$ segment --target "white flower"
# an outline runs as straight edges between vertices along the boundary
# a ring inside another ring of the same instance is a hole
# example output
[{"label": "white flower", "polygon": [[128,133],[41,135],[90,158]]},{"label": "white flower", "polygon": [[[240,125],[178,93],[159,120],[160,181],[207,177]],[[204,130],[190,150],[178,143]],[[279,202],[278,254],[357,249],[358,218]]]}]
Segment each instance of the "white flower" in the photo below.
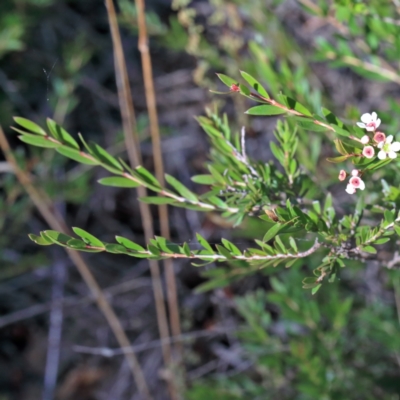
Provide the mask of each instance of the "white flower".
[{"label": "white flower", "polygon": [[380,126],[381,122],[381,121],[378,117],[377,119],[377,114],[376,112],[372,112],[372,114],[366,113],[361,116],[361,121],[363,122],[357,122],[357,125],[362,128],[364,128],[368,131],[374,131]]},{"label": "white flower", "polygon": [[370,139],[369,136],[365,135],[361,138],[361,142],[362,144],[366,144],[368,143]]},{"label": "white flower", "polygon": [[[353,176],[351,177],[347,186],[346,189],[345,189],[348,194],[355,194],[357,189],[364,190],[365,188],[365,184],[363,180],[359,177],[356,175],[358,175],[358,171],[357,170],[353,170],[352,173]],[[353,174],[356,172],[357,172],[357,174]]]},{"label": "white flower", "polygon": [[386,141],[378,143],[377,147],[381,149],[378,154],[378,159],[383,160],[387,158],[387,156],[392,159],[396,158],[397,156],[396,152],[400,151],[400,142],[393,142],[392,144],[393,139],[393,135],[389,135],[385,140]]},{"label": "white flower", "polygon": [[354,186],[350,184],[348,184],[346,188],[347,189],[345,189],[348,194],[354,194],[356,192],[356,188],[354,188]]}]

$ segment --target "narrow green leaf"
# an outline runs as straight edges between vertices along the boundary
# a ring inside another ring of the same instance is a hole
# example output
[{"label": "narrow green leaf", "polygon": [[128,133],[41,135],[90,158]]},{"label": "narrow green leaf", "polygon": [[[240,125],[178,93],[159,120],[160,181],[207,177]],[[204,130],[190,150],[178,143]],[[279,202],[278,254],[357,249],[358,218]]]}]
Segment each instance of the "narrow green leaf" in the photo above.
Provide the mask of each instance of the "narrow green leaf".
[{"label": "narrow green leaf", "polygon": [[368,253],[375,254],[377,253],[377,251],[374,247],[370,246],[360,246],[360,250],[361,250]]},{"label": "narrow green leaf", "polygon": [[219,73],[216,74],[218,77],[226,86],[231,87],[233,84],[236,85],[238,84],[238,82],[231,78],[226,75]]},{"label": "narrow green leaf", "polygon": [[282,224],[275,224],[267,231],[263,238],[263,241],[266,242],[270,241],[271,239],[275,237],[275,236],[280,230],[283,226]]},{"label": "narrow green leaf", "polygon": [[197,202],[198,200],[197,196],[176,179],[172,176],[168,174],[165,174],[165,178],[168,183],[183,197],[188,200],[192,202]]},{"label": "narrow green leaf", "polygon": [[118,177],[107,177],[99,179],[98,182],[99,183],[106,186],[116,187],[129,188],[134,188],[140,186],[139,183],[136,182],[130,179],[125,177],[121,177],[117,176]]},{"label": "narrow green leaf", "polygon": [[148,187],[152,187],[156,189],[155,191],[157,191],[161,190],[161,186],[160,184],[153,174],[151,174],[148,170],[141,166],[139,166],[135,168],[135,175],[141,179]]},{"label": "narrow green leaf", "polygon": [[224,247],[218,244],[216,244],[216,247],[218,251],[218,253],[228,259],[232,259],[234,258],[230,251],[228,250]]},{"label": "narrow green leaf", "polygon": [[47,120],[47,124],[50,132],[54,138],[67,145],[78,150],[79,150],[79,146],[75,139],[66,131],[59,125],[54,121],[52,119],[48,118]]},{"label": "narrow green leaf", "polygon": [[123,172],[123,168],[121,164],[112,156],[104,149],[102,147],[95,143],[90,143],[91,154],[102,163],[108,166],[116,169]]},{"label": "narrow green leaf", "polygon": [[33,132],[40,135],[45,136],[47,135],[46,131],[40,127],[40,126],[33,122],[25,118],[19,117],[15,117],[13,118],[16,123],[29,131]]},{"label": "narrow green leaf", "polygon": [[105,250],[110,253],[117,254],[126,254],[130,255],[126,248],[124,246],[117,244],[105,244]]},{"label": "narrow green leaf", "polygon": [[213,185],[215,182],[214,176],[205,174],[203,175],[196,175],[191,177],[191,180],[196,183],[206,185]]},{"label": "narrow green leaf", "polygon": [[277,115],[286,113],[287,112],[283,109],[275,106],[269,105],[259,105],[251,108],[246,111],[245,113],[251,115],[264,116]]},{"label": "narrow green leaf", "polygon": [[177,201],[172,198],[167,197],[153,196],[148,196],[146,197],[140,197],[139,200],[147,204],[153,204],[157,205],[170,204],[172,205],[176,203]]},{"label": "narrow green leaf", "polygon": [[64,156],[74,160],[83,164],[92,165],[98,165],[99,163],[90,156],[83,152],[82,151],[65,146],[60,146],[56,148],[56,151]]},{"label": "narrow green leaf", "polygon": [[188,243],[185,242],[183,245],[183,248],[182,246],[185,255],[188,257],[192,256],[191,255],[191,250],[188,244]]},{"label": "narrow green leaf", "polygon": [[322,285],[320,284],[316,285],[318,286],[313,287],[311,291],[312,295],[315,295]]},{"label": "narrow green leaf", "polygon": [[348,153],[345,148],[342,141],[338,139],[336,139],[334,140],[335,146],[337,150],[341,155],[345,155],[348,154]]},{"label": "narrow green leaf", "polygon": [[45,238],[44,237],[33,234],[30,234],[28,235],[31,240],[36,243],[36,244],[46,246],[55,244],[53,242],[48,240]]},{"label": "narrow green leaf", "polygon": [[213,249],[206,239],[203,237],[198,233],[196,233],[196,237],[198,241],[202,246],[204,248],[210,252],[210,254],[215,254]]},{"label": "narrow green leaf", "polygon": [[243,71],[240,71],[241,74],[244,79],[249,83],[251,87],[259,93],[259,94],[268,99],[270,98],[267,92],[259,82],[249,74]]},{"label": "narrow green leaf", "polygon": [[298,248],[296,242],[293,237],[290,237],[289,240],[289,242],[295,253],[298,253]]},{"label": "narrow green leaf", "polygon": [[32,134],[25,134],[17,137],[24,142],[31,145],[39,147],[48,148],[55,148],[61,146],[59,145],[61,144],[52,142],[51,140],[45,137]]},{"label": "narrow green leaf", "polygon": [[77,227],[73,227],[72,229],[74,232],[76,234],[82,238],[84,242],[92,246],[104,248],[104,246],[103,242],[98,239],[94,236],[82,229]]},{"label": "narrow green leaf", "polygon": [[46,239],[62,246],[67,246],[67,242],[73,238],[70,236],[54,230],[47,230],[41,232],[41,235]]},{"label": "narrow green leaf", "polygon": [[136,243],[135,243],[128,239],[120,236],[116,236],[116,241],[128,249],[140,252],[144,252],[147,250],[138,244]]},{"label": "narrow green leaf", "polygon": [[221,240],[223,245],[233,254],[237,256],[243,255],[242,254],[242,252],[232,243],[226,239],[222,238]]},{"label": "narrow green leaf", "polygon": [[349,158],[349,155],[343,155],[341,156],[330,158],[325,159],[329,162],[334,163],[339,163],[343,162]]},{"label": "narrow green leaf", "polygon": [[291,98],[286,96],[286,102],[289,107],[290,108],[301,113],[306,116],[312,116],[312,113],[303,105],[295,100]]}]

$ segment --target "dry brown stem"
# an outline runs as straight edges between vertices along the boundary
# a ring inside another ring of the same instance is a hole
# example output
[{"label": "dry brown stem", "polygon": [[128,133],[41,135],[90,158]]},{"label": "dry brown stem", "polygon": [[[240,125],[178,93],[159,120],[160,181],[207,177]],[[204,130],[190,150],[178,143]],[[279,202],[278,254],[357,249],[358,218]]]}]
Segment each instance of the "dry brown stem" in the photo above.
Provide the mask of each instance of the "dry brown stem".
[{"label": "dry brown stem", "polygon": [[[115,71],[119,102],[127,151],[130,163],[133,168],[142,163],[136,125],[135,115],[123,49],[113,0],[106,0],[106,5],[113,44]],[[162,350],[164,361],[167,367],[171,365],[171,345],[166,341],[169,337],[169,332],[167,316],[164,301],[164,296],[161,281],[161,276],[158,262],[154,260],[149,260],[156,306],[157,319],[160,336],[163,341]],[[146,241],[148,241],[154,236],[153,223],[153,219],[148,205],[141,202],[139,204]],[[170,394],[172,399],[177,399],[176,389],[172,381],[167,381]],[[137,187],[139,197],[145,197],[148,191],[143,187]]]},{"label": "dry brown stem", "polygon": [[[30,175],[19,167],[13,155],[5,135],[0,126],[0,146],[8,162],[13,168],[15,175],[30,197],[35,206],[52,229],[68,234],[70,233],[61,215],[54,208],[51,200],[37,185],[33,185]],[[99,285],[91,272],[89,267],[85,262],[80,253],[71,249],[65,248],[69,256],[74,263],[96,301],[99,308],[105,317],[118,342],[119,346],[123,349],[131,344],[118,318]],[[134,378],[139,390],[146,399],[151,399],[150,393],[141,368],[134,353],[126,351],[124,353],[131,370]]]},{"label": "dry brown stem", "polygon": [[[149,113],[150,131],[153,145],[153,149],[155,169],[156,176],[161,185],[165,186],[163,162],[157,110],[156,99],[152,69],[151,57],[149,51],[147,29],[145,15],[145,0],[135,0],[137,10],[137,14],[139,33],[139,39],[138,46],[141,56],[147,108]],[[178,337],[181,335],[181,331],[177,293],[175,276],[172,259],[164,260],[167,288],[167,294],[172,335]],[[159,205],[159,210],[161,234],[165,239],[170,239],[170,229],[167,205]],[[176,344],[178,359],[182,361],[183,349],[179,340]]]}]

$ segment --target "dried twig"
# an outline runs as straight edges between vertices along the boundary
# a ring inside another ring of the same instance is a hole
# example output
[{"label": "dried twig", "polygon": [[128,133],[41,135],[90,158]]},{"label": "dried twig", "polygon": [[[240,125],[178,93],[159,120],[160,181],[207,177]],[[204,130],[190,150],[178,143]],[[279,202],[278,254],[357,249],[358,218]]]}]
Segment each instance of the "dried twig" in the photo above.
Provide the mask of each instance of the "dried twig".
[{"label": "dried twig", "polygon": [[[60,214],[54,209],[51,199],[35,185],[33,185],[31,177],[19,167],[11,151],[9,144],[1,127],[0,128],[0,146],[7,160],[13,167],[16,176],[30,197],[32,201],[50,227],[54,230],[69,234],[64,220]],[[66,248],[70,258],[76,266],[79,272],[95,298],[98,306],[104,315],[118,342],[122,349],[130,345],[129,339],[126,335],[118,318],[84,260],[81,255],[76,251]],[[146,381],[135,354],[126,352],[125,355],[137,385],[140,391],[147,399],[151,399]]]},{"label": "dried twig", "polygon": [[[132,167],[142,164],[139,148],[139,141],[136,129],[136,121],[127,71],[117,19],[115,8],[112,0],[106,0],[106,4],[113,45],[115,69],[116,80],[124,134],[129,160]],[[167,317],[164,302],[164,296],[161,281],[161,276],[158,262],[154,260],[149,260],[156,306],[157,319],[160,336],[162,340],[169,337],[169,331]],[[139,205],[146,241],[148,241],[154,236],[153,223],[153,219],[148,205],[140,201]],[[162,350],[164,361],[167,366],[171,365],[171,345],[167,342],[162,345]],[[148,191],[141,186],[137,188],[139,197],[145,197]],[[171,397],[176,398],[174,395],[175,389],[171,382],[167,381]]]},{"label": "dried twig", "polygon": [[[149,113],[150,129],[152,140],[154,155],[154,160],[156,177],[163,187],[165,185],[163,160],[162,155],[156,100],[152,70],[152,66],[151,57],[149,53],[147,29],[145,15],[145,0],[135,0],[137,10],[137,14],[139,33],[139,39],[138,46],[141,56],[147,108]],[[179,337],[181,333],[180,319],[175,276],[173,264],[172,260],[168,259],[164,261],[167,286],[167,294],[172,335]],[[165,239],[170,239],[170,229],[167,205],[159,205],[159,210],[161,234]],[[178,342],[176,348],[178,352],[178,358],[182,360],[182,347]]]}]

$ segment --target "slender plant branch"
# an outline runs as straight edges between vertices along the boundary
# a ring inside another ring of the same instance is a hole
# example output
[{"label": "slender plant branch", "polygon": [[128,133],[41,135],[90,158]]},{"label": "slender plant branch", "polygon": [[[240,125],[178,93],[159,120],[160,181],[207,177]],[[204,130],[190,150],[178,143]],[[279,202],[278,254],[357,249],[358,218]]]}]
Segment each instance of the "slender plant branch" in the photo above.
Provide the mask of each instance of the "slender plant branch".
[{"label": "slender plant branch", "polygon": [[[118,24],[117,17],[114,5],[113,0],[106,0],[106,5],[113,44],[115,71],[116,80],[124,134],[129,160],[132,167],[142,164],[138,135],[137,134],[135,114],[133,104],[126,65]],[[156,306],[157,320],[161,340],[167,339],[170,335],[169,332],[167,316],[164,301],[164,295],[161,280],[161,274],[158,262],[155,260],[149,260]],[[148,205],[140,201],[139,205],[146,241],[148,241],[154,236],[153,223],[153,219]],[[164,362],[167,367],[171,364],[171,346],[167,341],[161,346]],[[175,398],[175,388],[171,381],[167,381],[168,389],[172,398]],[[145,197],[147,193],[146,187],[140,186],[136,189],[140,197]]]},{"label": "slender plant branch", "polygon": [[[137,10],[137,14],[139,33],[139,39],[138,46],[141,56],[147,106],[150,124],[150,131],[152,140],[154,155],[155,172],[157,180],[164,186],[165,185],[164,174],[164,169],[161,145],[156,99],[152,69],[152,63],[149,51],[148,38],[145,13],[145,0],[135,0]],[[179,337],[181,334],[181,329],[177,291],[174,269],[172,260],[168,259],[164,260],[168,302],[171,328],[172,335]],[[165,239],[170,239],[170,231],[168,211],[167,205],[158,205],[159,213],[161,234]],[[175,346],[178,358],[182,368],[183,348],[179,340]]]},{"label": "slender plant branch", "polygon": [[[7,160],[12,167],[17,178],[28,194],[34,204],[48,224],[53,229],[68,234],[70,233],[62,217],[53,206],[50,198],[36,184],[34,185],[29,174],[24,171],[19,167],[10,147],[3,130],[0,125],[0,146]],[[96,301],[99,308],[105,317],[121,348],[125,348],[130,346],[130,342],[118,318],[103,292],[80,253],[71,249],[66,248],[67,253],[75,265]],[[146,399],[151,399],[148,387],[143,374],[142,370],[135,354],[131,352],[126,352],[125,355],[135,381],[139,389]]]}]

